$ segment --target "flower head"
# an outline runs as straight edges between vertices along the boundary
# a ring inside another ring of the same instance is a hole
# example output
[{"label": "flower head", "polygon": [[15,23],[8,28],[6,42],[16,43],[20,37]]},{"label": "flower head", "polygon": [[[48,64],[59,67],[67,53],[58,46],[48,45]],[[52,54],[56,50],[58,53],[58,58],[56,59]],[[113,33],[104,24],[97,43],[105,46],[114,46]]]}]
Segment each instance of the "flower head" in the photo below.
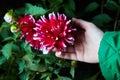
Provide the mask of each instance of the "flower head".
[{"label": "flower head", "polygon": [[23,17],[19,18],[17,22],[18,22],[18,29],[22,30],[21,31],[21,35],[22,33],[21,38],[25,36],[29,36],[30,34],[34,34],[34,32],[35,32],[33,28],[35,27],[35,20],[32,15],[26,15]]},{"label": "flower head", "polygon": [[41,17],[36,23],[36,27],[33,29],[36,31],[33,37],[33,39],[40,42],[38,45],[40,45],[39,48],[39,50],[42,50],[44,54],[47,54],[55,48],[60,51],[61,50],[66,47],[67,47],[68,44],[73,44],[74,42],[74,38],[72,32],[76,30],[76,29],[70,27],[70,24],[71,20],[67,20],[67,17],[63,14],[59,14],[59,12],[56,16],[54,13],[50,13],[49,15],[49,19],[48,20],[45,16],[41,16]]},{"label": "flower head", "polygon": [[25,41],[29,43],[31,44],[29,45],[34,45],[38,42],[33,40],[33,35],[35,34],[35,30],[34,29],[32,29],[36,27],[35,22],[35,20],[33,16],[31,15],[25,15],[25,16],[20,18],[17,20],[18,24],[18,29],[20,29],[21,33],[21,40],[24,36],[25,37]]}]

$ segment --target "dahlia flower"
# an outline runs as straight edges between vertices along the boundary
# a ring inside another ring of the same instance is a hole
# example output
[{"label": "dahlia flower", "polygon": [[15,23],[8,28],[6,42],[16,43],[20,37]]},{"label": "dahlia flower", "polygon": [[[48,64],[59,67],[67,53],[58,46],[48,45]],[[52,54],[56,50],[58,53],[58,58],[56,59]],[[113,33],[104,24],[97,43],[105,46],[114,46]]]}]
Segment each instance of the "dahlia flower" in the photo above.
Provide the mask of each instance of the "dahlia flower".
[{"label": "dahlia flower", "polygon": [[18,22],[18,29],[20,29],[21,33],[21,40],[24,36],[25,37],[25,41],[30,43],[30,45],[35,44],[34,42],[35,42],[33,39],[33,35],[35,34],[35,30],[34,29],[32,29],[36,27],[35,22],[35,20],[33,16],[31,15],[26,15],[23,17],[19,18],[17,22]]},{"label": "dahlia flower", "polygon": [[43,51],[44,54],[47,54],[54,49],[58,50],[56,51],[60,51],[64,48],[68,46],[66,45],[70,45],[74,44],[74,40],[73,33],[71,33],[77,29],[75,29],[70,27],[70,24],[71,20],[67,20],[67,17],[63,14],[59,14],[59,12],[56,16],[54,13],[50,13],[48,19],[44,16],[44,15],[40,17],[41,18],[37,20],[36,21],[32,15],[26,15],[23,17],[18,19],[18,29],[22,30],[21,31],[21,38],[25,37],[25,41],[29,43],[30,45],[31,46],[36,49],[39,50]]},{"label": "dahlia flower", "polygon": [[67,47],[68,43],[69,44],[73,45],[74,43],[74,38],[72,32],[76,30],[75,28],[71,28],[70,25],[71,20],[67,20],[67,17],[63,14],[59,14],[59,12],[56,16],[54,13],[50,13],[48,19],[43,15],[38,21],[37,19],[36,25],[35,29],[34,27],[35,33],[33,37],[33,40],[40,42],[37,44],[40,46],[35,48],[39,48],[37,49],[42,50],[44,54],[47,54],[55,48],[56,49],[59,51],[60,51],[64,48]]}]

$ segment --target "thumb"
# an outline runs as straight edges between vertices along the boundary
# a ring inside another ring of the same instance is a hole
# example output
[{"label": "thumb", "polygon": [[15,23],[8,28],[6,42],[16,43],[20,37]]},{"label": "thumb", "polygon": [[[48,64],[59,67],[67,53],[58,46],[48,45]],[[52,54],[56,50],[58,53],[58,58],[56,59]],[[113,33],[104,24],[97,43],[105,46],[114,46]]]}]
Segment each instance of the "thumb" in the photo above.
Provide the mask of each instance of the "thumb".
[{"label": "thumb", "polygon": [[74,18],[72,18],[72,22],[77,26],[78,26],[83,29],[86,30],[88,27],[90,22],[80,19]]}]

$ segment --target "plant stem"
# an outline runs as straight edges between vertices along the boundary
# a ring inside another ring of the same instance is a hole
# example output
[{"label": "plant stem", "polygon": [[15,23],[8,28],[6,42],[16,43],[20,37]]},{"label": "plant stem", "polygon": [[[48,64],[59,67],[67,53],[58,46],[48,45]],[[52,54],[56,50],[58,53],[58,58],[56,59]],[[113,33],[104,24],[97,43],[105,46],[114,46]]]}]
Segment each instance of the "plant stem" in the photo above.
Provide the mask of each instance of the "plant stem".
[{"label": "plant stem", "polygon": [[101,3],[101,9],[100,13],[102,14],[103,13],[104,5],[104,0],[102,0]]},{"label": "plant stem", "polygon": [[114,32],[117,28],[117,24],[120,12],[120,9],[118,8],[115,20],[114,25]]}]

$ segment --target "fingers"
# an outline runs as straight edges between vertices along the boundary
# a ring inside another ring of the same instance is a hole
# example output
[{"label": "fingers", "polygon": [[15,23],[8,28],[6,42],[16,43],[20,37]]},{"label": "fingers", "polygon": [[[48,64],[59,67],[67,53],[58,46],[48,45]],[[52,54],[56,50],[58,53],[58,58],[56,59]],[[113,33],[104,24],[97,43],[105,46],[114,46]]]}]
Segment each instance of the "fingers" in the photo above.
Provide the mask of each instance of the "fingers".
[{"label": "fingers", "polygon": [[54,54],[58,57],[60,57],[62,53],[61,51],[58,51]]},{"label": "fingers", "polygon": [[71,60],[76,60],[77,58],[76,59],[76,54],[74,53],[62,52],[57,52],[54,54],[58,57]]},{"label": "fingers", "polygon": [[61,51],[57,51],[55,54],[56,56],[61,58],[73,60],[76,59],[76,54],[75,53],[74,46],[70,46],[66,48],[65,48]]},{"label": "fingers", "polygon": [[61,51],[64,52],[71,53],[75,53],[75,51],[74,46],[69,46],[65,48]]}]

